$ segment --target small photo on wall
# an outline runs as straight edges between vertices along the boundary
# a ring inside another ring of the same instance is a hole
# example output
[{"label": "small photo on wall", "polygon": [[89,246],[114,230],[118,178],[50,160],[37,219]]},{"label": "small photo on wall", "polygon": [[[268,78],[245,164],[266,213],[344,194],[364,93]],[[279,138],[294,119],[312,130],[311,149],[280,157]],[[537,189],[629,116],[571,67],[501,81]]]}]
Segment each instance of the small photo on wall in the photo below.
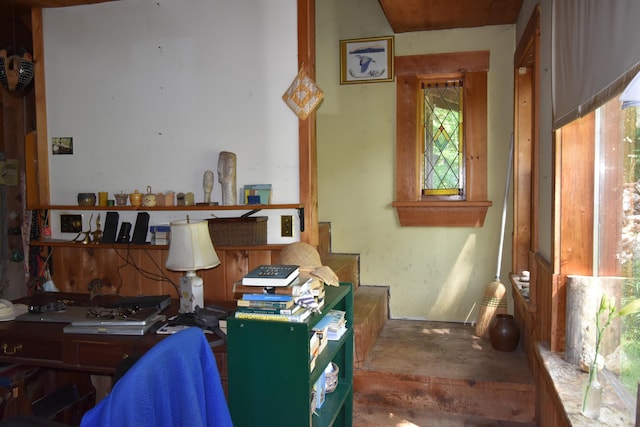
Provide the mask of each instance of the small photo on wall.
[{"label": "small photo on wall", "polygon": [[52,152],[54,155],[61,154],[73,154],[73,137],[52,137]]}]

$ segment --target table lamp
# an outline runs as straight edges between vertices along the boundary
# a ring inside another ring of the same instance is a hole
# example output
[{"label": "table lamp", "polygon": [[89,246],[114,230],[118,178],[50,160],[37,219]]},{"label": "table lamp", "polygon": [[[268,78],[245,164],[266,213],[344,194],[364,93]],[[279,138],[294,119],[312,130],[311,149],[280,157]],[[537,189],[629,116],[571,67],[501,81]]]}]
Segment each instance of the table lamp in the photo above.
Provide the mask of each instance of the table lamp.
[{"label": "table lamp", "polygon": [[208,269],[218,266],[220,262],[213,246],[208,227],[208,222],[203,220],[192,221],[188,219],[170,222],[170,237],[169,252],[166,262],[166,268],[173,271],[184,271],[185,273],[180,279],[180,313],[193,313],[197,307],[204,308],[203,279],[196,275],[196,270]]}]

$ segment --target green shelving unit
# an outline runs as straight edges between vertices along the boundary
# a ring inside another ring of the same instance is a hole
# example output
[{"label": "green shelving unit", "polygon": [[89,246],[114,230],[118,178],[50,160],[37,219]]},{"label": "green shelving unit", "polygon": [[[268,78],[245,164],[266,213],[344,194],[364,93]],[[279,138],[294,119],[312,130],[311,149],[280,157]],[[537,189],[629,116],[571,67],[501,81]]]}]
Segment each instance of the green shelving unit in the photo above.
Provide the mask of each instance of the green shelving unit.
[{"label": "green shelving unit", "polygon": [[[325,304],[321,314],[314,314],[306,323],[281,322],[230,318],[227,323],[228,331],[227,343],[228,359],[228,399],[234,427],[269,427],[279,425],[302,426],[307,425],[316,427],[333,426],[352,426],[353,388],[353,291],[351,283],[341,283],[339,287],[325,286]],[[329,341],[328,345],[318,357],[314,370],[310,372],[309,358],[310,350],[309,335],[312,328],[331,308],[346,311],[347,331],[339,341]],[[313,386],[331,361],[339,366],[338,386],[334,392],[326,394],[324,405],[312,414],[311,399]]]}]

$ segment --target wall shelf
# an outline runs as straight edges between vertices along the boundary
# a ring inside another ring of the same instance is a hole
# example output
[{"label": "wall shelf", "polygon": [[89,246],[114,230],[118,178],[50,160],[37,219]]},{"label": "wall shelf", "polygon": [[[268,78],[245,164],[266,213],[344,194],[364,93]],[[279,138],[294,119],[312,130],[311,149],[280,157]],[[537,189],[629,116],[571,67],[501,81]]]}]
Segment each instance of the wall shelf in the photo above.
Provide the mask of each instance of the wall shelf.
[{"label": "wall shelf", "polygon": [[[85,244],[78,241],[65,240],[61,239],[48,239],[46,240],[34,240],[30,241],[30,246],[55,247],[68,247],[92,249],[132,249],[155,250],[168,250],[168,245],[120,243],[97,243],[99,244],[89,243]],[[248,250],[282,250],[287,244],[264,244],[266,245],[242,246],[230,246],[216,245],[216,250],[231,250],[235,251]]]},{"label": "wall shelf", "polygon": [[214,205],[175,206],[162,206],[148,207],[142,206],[138,207],[130,206],[90,206],[68,205],[50,205],[38,206],[33,210],[76,210],[119,211],[210,211],[248,210],[246,211],[260,210],[289,209],[304,209],[304,205],[300,203],[293,203],[289,204],[250,205],[234,205],[230,206]]}]

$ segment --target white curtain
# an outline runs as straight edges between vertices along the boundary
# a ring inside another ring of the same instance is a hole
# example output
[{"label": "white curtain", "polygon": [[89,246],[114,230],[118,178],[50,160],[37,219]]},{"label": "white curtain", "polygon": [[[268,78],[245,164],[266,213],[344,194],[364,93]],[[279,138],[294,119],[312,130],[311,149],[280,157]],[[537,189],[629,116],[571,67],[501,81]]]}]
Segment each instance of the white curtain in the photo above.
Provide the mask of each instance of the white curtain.
[{"label": "white curtain", "polygon": [[556,129],[589,112],[622,91],[640,69],[640,0],[553,0],[552,68],[553,94],[553,127]]}]

